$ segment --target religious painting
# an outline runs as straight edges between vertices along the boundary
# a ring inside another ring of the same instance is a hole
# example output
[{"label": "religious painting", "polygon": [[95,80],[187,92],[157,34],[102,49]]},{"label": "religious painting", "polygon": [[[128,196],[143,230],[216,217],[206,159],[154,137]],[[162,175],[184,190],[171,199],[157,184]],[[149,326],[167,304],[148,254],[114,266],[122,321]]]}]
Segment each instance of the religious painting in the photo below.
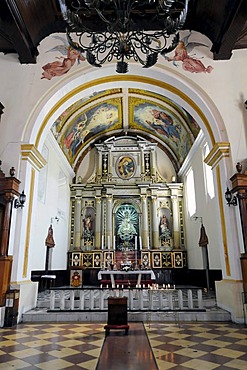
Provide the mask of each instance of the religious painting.
[{"label": "religious painting", "polygon": [[85,61],[85,57],[78,51],[72,48],[65,37],[55,35],[51,37],[60,42],[46,52],[51,52],[60,53],[53,59],[57,59],[54,61],[52,61],[42,66],[43,71],[42,74],[41,79],[46,79],[50,80],[55,77],[59,77],[69,72],[71,68],[75,65],[77,66],[81,62]]},{"label": "religious painting", "polygon": [[[173,66],[177,67],[182,66],[182,69],[188,72],[193,73],[210,73],[213,71],[213,67],[210,65],[206,66],[201,60],[203,56],[197,56],[196,58],[195,48],[202,48],[203,52],[204,53],[212,47],[209,44],[201,41],[201,34],[194,32],[190,31],[184,36],[182,36],[182,33],[179,33],[179,42],[171,56],[167,56],[166,54],[162,55],[166,61],[171,62]],[[193,51],[193,54],[190,53]]]},{"label": "religious painting", "polygon": [[74,288],[81,288],[82,286],[83,281],[82,280],[82,271],[80,270],[71,270],[70,273],[70,286]]},{"label": "religious painting", "polygon": [[70,119],[71,116],[77,113],[78,117],[79,113],[85,110],[85,106],[89,104],[92,104],[95,100],[100,98],[109,99],[109,97],[113,98],[114,94],[118,94],[122,92],[120,88],[115,88],[117,89],[110,89],[99,91],[95,91],[93,92],[89,95],[82,98],[78,100],[63,111],[63,113],[56,119],[51,128],[51,131],[55,138],[58,142],[60,145],[61,137],[61,133],[64,129],[64,128],[68,123]]},{"label": "religious painting", "polygon": [[96,105],[82,112],[75,116],[62,136],[60,141],[60,145],[63,151],[70,163],[73,163],[75,158],[82,148],[93,138],[107,131],[107,130],[121,128],[122,123],[121,100],[122,99],[116,98]]},{"label": "religious painting", "polygon": [[117,167],[116,169],[119,176],[120,177],[123,179],[127,179],[131,178],[134,174],[136,169],[136,165],[134,159],[130,156],[122,156],[118,159],[117,163]]},{"label": "religious painting", "polygon": [[174,111],[157,103],[150,102],[141,98],[130,98],[131,109],[130,126],[134,129],[141,129],[150,133],[156,136],[172,149],[174,156],[180,164],[182,164],[193,143],[194,139],[188,127],[185,127],[185,121]]}]

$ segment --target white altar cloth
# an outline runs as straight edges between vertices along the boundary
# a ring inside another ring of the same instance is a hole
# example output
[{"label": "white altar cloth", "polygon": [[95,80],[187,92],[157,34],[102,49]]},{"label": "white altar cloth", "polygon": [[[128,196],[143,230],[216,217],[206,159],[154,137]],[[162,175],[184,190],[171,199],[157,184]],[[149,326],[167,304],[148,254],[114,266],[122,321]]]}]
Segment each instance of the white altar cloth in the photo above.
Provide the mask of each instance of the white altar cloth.
[{"label": "white altar cloth", "polygon": [[115,275],[124,275],[125,277],[131,275],[138,275],[137,281],[137,285],[140,286],[141,282],[141,279],[142,275],[151,275],[151,280],[155,280],[156,278],[154,273],[153,270],[145,270],[127,271],[129,272],[119,270],[115,271],[116,270],[106,270],[102,271],[99,271],[98,274],[98,280],[100,280],[102,279],[102,275],[110,275],[111,280],[112,288],[115,288]]}]

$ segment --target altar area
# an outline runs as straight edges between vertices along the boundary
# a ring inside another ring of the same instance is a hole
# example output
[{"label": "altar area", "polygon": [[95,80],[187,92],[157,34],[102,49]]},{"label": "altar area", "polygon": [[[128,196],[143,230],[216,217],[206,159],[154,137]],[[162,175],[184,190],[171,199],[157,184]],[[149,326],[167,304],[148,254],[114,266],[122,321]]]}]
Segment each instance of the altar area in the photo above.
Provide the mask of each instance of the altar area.
[{"label": "altar area", "polygon": [[[158,169],[158,145],[140,137],[123,136],[118,138],[112,137],[95,145],[94,170],[91,176],[85,182],[82,175],[77,176],[75,183],[71,185],[71,206],[70,245],[68,253],[68,269],[70,273],[70,286],[82,286],[89,271],[90,278],[85,282],[89,284],[100,285],[100,278],[104,271],[108,271],[105,275],[114,276],[118,272],[130,270],[132,275],[142,275],[141,284],[146,270],[149,270],[154,279],[160,271],[167,270],[171,278],[173,269],[184,269],[187,265],[183,219],[183,184],[176,181],[176,176],[167,168],[170,179],[162,177]],[[170,281],[163,281],[163,283],[170,283]],[[114,271],[111,275],[110,271]]]}]

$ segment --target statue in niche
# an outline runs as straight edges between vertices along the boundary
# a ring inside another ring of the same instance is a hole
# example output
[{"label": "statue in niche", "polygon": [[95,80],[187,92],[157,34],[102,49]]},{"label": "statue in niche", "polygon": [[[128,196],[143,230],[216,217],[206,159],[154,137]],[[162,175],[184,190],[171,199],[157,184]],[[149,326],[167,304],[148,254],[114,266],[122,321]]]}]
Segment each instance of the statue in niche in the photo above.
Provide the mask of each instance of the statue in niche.
[{"label": "statue in niche", "polygon": [[93,226],[94,222],[93,215],[92,217],[91,213],[86,213],[86,215],[84,219],[83,220],[83,225],[84,229],[83,230],[83,234],[84,238],[91,238],[93,236],[94,232],[94,228]]},{"label": "statue in niche", "polygon": [[126,211],[124,215],[124,218],[121,223],[118,230],[118,235],[124,240],[128,240],[132,239],[134,235],[137,235],[137,232],[129,217],[129,213]]},{"label": "statue in niche", "polygon": [[138,235],[138,215],[135,209],[132,205],[125,205],[120,207],[117,213],[117,219],[116,217],[117,223],[117,236],[120,240],[119,247],[120,250],[133,250],[135,246],[135,244],[134,237]]},{"label": "statue in niche", "polygon": [[160,233],[161,246],[163,247],[171,249],[171,236],[172,238],[169,221],[167,216],[165,215],[167,214],[163,214],[160,219],[159,229]]}]

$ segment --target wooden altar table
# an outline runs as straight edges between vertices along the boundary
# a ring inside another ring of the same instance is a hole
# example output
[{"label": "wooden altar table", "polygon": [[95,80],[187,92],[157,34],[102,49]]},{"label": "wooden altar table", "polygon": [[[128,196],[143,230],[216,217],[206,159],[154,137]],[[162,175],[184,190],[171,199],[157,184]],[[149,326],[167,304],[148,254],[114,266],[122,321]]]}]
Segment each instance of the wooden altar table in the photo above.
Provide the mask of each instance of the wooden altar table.
[{"label": "wooden altar table", "polygon": [[99,271],[98,274],[98,280],[102,280],[102,276],[105,275],[110,275],[111,282],[112,286],[112,288],[116,288],[115,276],[117,275],[121,275],[124,276],[124,280],[131,280],[127,278],[131,276],[131,275],[135,275],[139,276],[137,278],[136,285],[140,287],[142,276],[146,275],[150,275],[151,279],[152,280],[156,280],[155,274],[154,274],[153,270],[141,270],[131,271],[125,272],[127,271],[104,270],[106,271]]}]

